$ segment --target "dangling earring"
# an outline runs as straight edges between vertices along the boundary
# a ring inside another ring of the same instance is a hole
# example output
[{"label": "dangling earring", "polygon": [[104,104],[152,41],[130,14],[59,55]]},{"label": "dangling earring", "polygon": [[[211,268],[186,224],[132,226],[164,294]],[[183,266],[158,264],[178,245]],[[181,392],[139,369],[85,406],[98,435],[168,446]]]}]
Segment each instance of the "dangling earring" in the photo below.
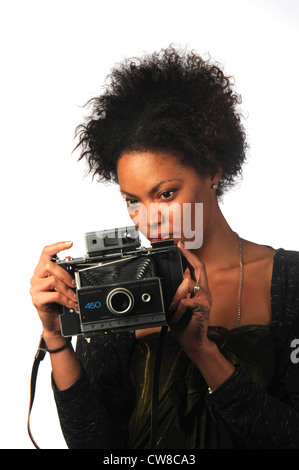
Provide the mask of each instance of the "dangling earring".
[{"label": "dangling earring", "polygon": [[215,191],[216,190],[218,189],[218,184],[213,184],[212,187]]}]

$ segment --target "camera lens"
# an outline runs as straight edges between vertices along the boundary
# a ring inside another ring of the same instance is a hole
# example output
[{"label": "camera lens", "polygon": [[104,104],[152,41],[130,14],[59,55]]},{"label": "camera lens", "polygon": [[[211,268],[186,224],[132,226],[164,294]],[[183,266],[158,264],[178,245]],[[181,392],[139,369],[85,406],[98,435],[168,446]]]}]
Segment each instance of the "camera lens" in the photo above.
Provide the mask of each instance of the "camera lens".
[{"label": "camera lens", "polygon": [[130,291],[124,288],[116,288],[109,293],[107,297],[107,306],[110,311],[115,314],[122,314],[127,313],[133,308],[134,302],[134,298]]}]

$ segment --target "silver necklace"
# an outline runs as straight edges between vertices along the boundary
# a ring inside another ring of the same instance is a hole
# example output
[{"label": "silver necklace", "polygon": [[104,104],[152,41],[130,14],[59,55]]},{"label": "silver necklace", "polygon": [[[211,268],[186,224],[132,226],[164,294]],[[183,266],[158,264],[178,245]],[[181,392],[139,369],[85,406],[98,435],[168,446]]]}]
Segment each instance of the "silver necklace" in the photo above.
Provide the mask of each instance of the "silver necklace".
[{"label": "silver necklace", "polygon": [[241,316],[241,298],[243,283],[244,272],[243,259],[243,250],[242,241],[240,237],[237,233],[235,233],[238,239],[239,249],[240,269],[240,279],[239,283],[238,300],[238,311],[236,327],[238,328],[240,326]]}]

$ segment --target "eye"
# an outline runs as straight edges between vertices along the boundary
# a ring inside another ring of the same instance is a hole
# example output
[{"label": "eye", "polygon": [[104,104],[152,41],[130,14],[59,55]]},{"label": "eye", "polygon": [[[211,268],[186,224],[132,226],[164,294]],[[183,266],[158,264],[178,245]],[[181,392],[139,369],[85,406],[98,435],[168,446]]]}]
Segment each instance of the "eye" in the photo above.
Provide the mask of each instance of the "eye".
[{"label": "eye", "polygon": [[138,204],[139,203],[138,200],[132,199],[127,199],[126,197],[125,201],[127,205],[127,207],[130,207]]},{"label": "eye", "polygon": [[159,194],[159,198],[161,198],[165,200],[167,200],[171,199],[174,194],[175,194],[175,190],[166,190]]}]

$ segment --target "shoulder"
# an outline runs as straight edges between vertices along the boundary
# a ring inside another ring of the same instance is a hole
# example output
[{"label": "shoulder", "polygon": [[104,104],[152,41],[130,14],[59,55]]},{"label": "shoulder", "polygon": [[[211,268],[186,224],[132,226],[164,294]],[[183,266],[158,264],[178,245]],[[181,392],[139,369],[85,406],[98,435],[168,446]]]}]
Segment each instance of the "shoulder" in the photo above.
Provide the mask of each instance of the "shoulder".
[{"label": "shoulder", "polygon": [[274,259],[272,281],[272,296],[274,303],[276,301],[281,308],[283,308],[290,318],[289,321],[296,318],[297,322],[299,321],[299,252],[295,251],[287,250],[281,248],[276,251]]},{"label": "shoulder", "polygon": [[271,247],[258,244],[247,240],[243,240],[243,259],[244,263],[253,268],[259,270],[263,270],[263,267],[272,267],[274,258],[276,254],[276,250]]},{"label": "shoulder", "polygon": [[272,319],[274,327],[278,327],[280,332],[288,343],[293,338],[299,334],[299,252],[280,248],[276,252],[274,259],[271,290],[272,310]]},{"label": "shoulder", "polygon": [[272,325],[283,328],[283,335],[286,339],[289,335],[299,331],[299,252],[280,248],[276,250],[268,246],[259,245],[251,242],[245,242],[245,248],[244,253],[252,272],[261,285],[266,285],[267,289],[271,289],[271,305]]},{"label": "shoulder", "polygon": [[288,250],[281,248],[279,248],[276,252],[274,259],[274,261],[277,267],[290,269],[293,273],[295,275],[297,274],[299,280],[299,271],[295,269],[298,268],[299,264],[299,253],[298,251]]},{"label": "shoulder", "polygon": [[263,268],[269,267],[274,281],[287,282],[291,279],[297,280],[299,284],[299,252],[297,251],[287,250],[282,248],[274,249],[269,246],[260,245],[250,242],[245,241],[245,247],[244,251],[245,259],[244,261],[262,273],[263,273]]},{"label": "shoulder", "polygon": [[298,306],[299,310],[299,252],[280,248],[276,252],[274,259],[273,266],[272,285],[274,289],[276,285],[278,289],[279,288],[287,303],[291,303]]}]

